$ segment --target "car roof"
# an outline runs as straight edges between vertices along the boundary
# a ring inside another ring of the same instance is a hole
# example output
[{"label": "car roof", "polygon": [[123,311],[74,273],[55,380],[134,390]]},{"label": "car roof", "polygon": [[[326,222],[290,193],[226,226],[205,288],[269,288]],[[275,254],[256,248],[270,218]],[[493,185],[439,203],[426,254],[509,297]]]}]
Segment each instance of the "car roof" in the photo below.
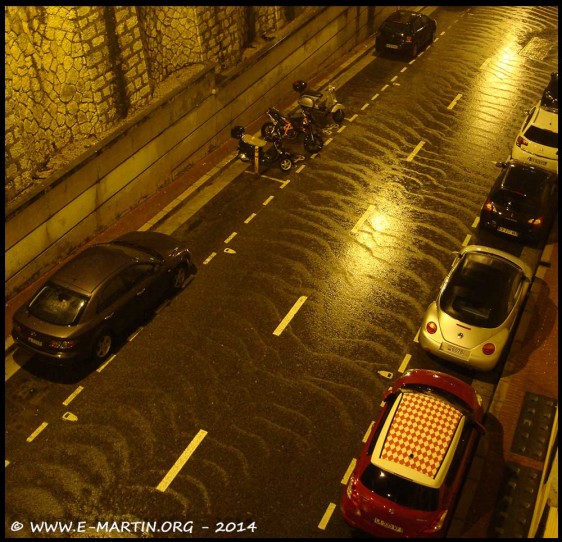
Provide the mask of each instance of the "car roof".
[{"label": "car roof", "polygon": [[536,126],[541,129],[550,131],[558,134],[558,113],[553,111],[549,108],[542,107],[539,102],[534,118],[530,124]]},{"label": "car roof", "polygon": [[407,24],[411,22],[414,17],[419,15],[419,13],[408,10],[397,10],[388,17],[385,21],[390,21],[398,23]]},{"label": "car roof", "polygon": [[132,264],[136,259],[112,244],[99,244],[87,248],[66,263],[49,278],[51,282],[91,295],[94,290],[105,280],[120,270]]},{"label": "car roof", "polygon": [[466,418],[464,414],[447,401],[434,395],[416,391],[401,390],[396,399],[386,420],[372,454],[371,461],[373,465],[428,487],[438,488],[442,485],[458,443]]},{"label": "car roof", "polygon": [[473,252],[477,252],[502,258],[510,262],[515,266],[521,269],[525,276],[530,280],[532,279],[533,271],[529,265],[521,259],[511,254],[501,250],[482,245],[467,245],[459,251],[459,255]]}]

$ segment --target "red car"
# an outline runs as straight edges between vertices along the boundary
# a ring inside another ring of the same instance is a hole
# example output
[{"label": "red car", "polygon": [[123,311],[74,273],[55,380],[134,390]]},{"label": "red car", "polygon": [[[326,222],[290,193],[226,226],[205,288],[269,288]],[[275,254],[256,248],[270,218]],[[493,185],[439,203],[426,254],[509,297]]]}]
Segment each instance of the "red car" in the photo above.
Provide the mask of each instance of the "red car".
[{"label": "red car", "polygon": [[372,429],[342,496],[341,511],[347,523],[376,537],[444,537],[454,506],[479,438],[484,431],[482,401],[471,386],[456,378],[441,372],[418,369],[409,371],[396,381],[383,395],[384,407]]}]

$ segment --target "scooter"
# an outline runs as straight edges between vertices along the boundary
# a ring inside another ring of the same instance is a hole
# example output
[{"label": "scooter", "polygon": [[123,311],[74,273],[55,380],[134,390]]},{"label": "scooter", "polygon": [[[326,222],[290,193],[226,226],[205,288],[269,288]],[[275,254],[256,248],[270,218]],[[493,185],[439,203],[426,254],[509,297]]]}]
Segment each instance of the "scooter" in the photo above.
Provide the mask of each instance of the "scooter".
[{"label": "scooter", "polygon": [[307,151],[312,154],[319,152],[323,147],[324,143],[322,138],[319,133],[315,130],[309,114],[310,113],[304,112],[302,117],[291,118],[282,114],[275,108],[271,107],[266,111],[270,121],[263,124],[261,130],[262,137],[267,141],[273,141],[275,137],[285,138],[291,140],[295,139],[300,133],[304,133],[304,146]]},{"label": "scooter", "polygon": [[282,171],[288,171],[292,169],[296,157],[283,148],[280,137],[274,137],[272,142],[273,144],[269,149],[265,149],[267,142],[254,136],[245,133],[245,128],[241,126],[236,126],[231,129],[231,137],[239,140],[237,151],[237,157],[244,162],[254,161],[257,152],[259,167],[263,166],[268,167],[274,163],[278,162]]},{"label": "scooter", "polygon": [[308,112],[311,116],[312,120],[316,122],[325,121],[327,116],[331,116],[336,123],[341,124],[345,117],[345,113],[343,105],[336,98],[334,86],[328,86],[326,95],[321,92],[310,91],[306,91],[308,84],[302,80],[298,80],[293,83],[293,89],[300,94],[298,102],[304,112]]}]

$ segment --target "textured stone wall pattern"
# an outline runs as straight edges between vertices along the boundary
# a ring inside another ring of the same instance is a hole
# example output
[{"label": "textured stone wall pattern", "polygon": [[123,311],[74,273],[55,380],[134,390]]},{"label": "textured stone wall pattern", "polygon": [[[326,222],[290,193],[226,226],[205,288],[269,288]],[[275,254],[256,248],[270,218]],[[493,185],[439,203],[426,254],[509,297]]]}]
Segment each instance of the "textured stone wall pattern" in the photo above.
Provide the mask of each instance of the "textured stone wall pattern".
[{"label": "textured stone wall pattern", "polygon": [[[287,23],[287,7],[267,6],[42,6],[18,7],[5,7],[5,44],[6,66],[5,106],[5,195],[8,202],[34,188],[43,188],[51,174],[144,106],[149,105],[157,96],[157,90],[169,77],[185,68],[208,62],[216,63],[216,73],[233,68],[242,60],[248,35],[259,38],[272,35]],[[296,17],[304,8],[291,8]]]}]

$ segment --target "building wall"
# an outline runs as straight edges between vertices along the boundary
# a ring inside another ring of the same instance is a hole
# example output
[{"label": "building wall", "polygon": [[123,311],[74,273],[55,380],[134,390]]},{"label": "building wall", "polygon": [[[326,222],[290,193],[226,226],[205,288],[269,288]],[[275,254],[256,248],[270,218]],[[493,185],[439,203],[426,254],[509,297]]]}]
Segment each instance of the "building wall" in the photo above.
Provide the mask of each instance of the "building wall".
[{"label": "building wall", "polygon": [[5,6],[5,53],[6,57],[5,88],[5,190],[6,202],[19,197],[43,182],[73,149],[81,150],[109,132],[141,108],[156,100],[158,87],[173,74],[185,68],[203,69],[206,62],[218,62],[216,68],[218,73],[236,66],[242,58],[248,21],[252,22],[251,36],[274,32],[286,24],[285,8],[272,6],[247,7],[243,6]]},{"label": "building wall", "polygon": [[[34,177],[34,185],[5,204],[5,295],[10,297],[50,269],[145,198],[157,191],[211,151],[229,139],[231,127],[237,124],[247,125],[261,117],[268,106],[293,94],[288,82],[298,79],[310,79],[368,38],[392,7],[340,6],[308,9],[277,33],[276,39],[263,41],[252,55],[226,70],[209,61],[198,66],[196,72],[180,79],[177,85],[159,96],[157,84],[149,104],[137,110],[130,109],[125,122],[117,123],[82,152],[41,178]],[[137,81],[137,90],[144,88],[142,70],[154,70],[145,54],[137,70],[131,68],[133,61],[123,63],[120,72]],[[101,126],[103,118],[117,118],[119,97],[112,93],[105,100],[113,106],[93,109]],[[125,12],[116,11],[114,25],[130,19]],[[99,24],[104,11],[97,11],[97,16],[90,12],[89,24]],[[252,17],[256,14],[238,10],[230,12],[232,17]],[[121,40],[120,49],[128,45],[132,56],[135,52],[134,41]],[[28,144],[37,146],[42,142],[29,137]],[[243,38],[250,44],[251,34],[246,33]],[[68,118],[61,111],[56,120]],[[91,69],[99,69],[100,64],[93,62]]]}]

